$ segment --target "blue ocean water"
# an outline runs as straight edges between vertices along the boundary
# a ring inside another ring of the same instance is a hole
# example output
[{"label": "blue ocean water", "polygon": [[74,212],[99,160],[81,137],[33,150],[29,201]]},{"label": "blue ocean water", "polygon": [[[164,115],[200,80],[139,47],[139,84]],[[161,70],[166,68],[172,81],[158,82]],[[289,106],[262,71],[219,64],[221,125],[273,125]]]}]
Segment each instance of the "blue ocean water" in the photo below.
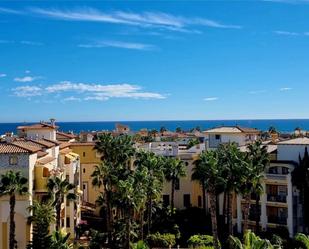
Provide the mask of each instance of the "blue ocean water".
[{"label": "blue ocean water", "polygon": [[[198,126],[202,129],[212,128],[213,127],[225,125],[230,126],[236,125],[254,128],[256,128],[263,131],[268,130],[269,126],[274,126],[278,130],[282,132],[292,132],[297,126],[305,130],[309,130],[309,119],[288,119],[284,120],[207,120],[163,121],[121,121],[83,122],[57,122],[57,125],[60,127],[59,130],[64,131],[73,131],[74,133],[78,133],[81,131],[90,131],[107,130],[111,130],[115,129],[115,124],[118,123],[129,125],[132,131],[137,131],[143,128],[151,129],[155,129],[159,130],[163,126],[167,129],[173,131],[178,127],[180,127],[184,130],[189,130]],[[17,126],[28,124],[32,123],[0,123],[0,134],[4,134],[6,132],[12,132],[16,133]]]}]

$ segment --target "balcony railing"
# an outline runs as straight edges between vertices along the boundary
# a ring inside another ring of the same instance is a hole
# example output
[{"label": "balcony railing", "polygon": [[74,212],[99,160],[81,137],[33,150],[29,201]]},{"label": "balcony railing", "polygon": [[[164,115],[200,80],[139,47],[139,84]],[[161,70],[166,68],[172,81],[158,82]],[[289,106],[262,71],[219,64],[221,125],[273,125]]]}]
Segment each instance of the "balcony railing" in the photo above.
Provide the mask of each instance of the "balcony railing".
[{"label": "balcony railing", "polygon": [[287,175],[277,174],[273,174],[267,173],[266,176],[267,179],[274,180],[285,180],[283,181],[287,180]]},{"label": "balcony railing", "polygon": [[272,202],[277,202],[286,203],[287,199],[287,196],[285,195],[273,195],[267,194],[267,201]]},{"label": "balcony railing", "polygon": [[285,225],[287,224],[287,217],[270,216],[268,216],[268,217],[268,223],[272,223],[276,224]]}]

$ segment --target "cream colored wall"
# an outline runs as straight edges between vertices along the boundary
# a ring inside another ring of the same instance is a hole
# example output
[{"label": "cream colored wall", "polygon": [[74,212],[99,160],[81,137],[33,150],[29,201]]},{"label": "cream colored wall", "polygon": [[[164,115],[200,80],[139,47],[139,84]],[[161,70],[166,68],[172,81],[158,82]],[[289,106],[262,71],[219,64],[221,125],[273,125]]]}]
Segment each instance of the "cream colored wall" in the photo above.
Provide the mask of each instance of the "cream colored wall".
[{"label": "cream colored wall", "polygon": [[[190,199],[192,208],[193,207],[198,207],[198,196],[202,196],[202,189],[199,183],[195,181],[191,181],[192,170],[195,166],[193,164],[194,160],[185,160],[185,162],[188,162],[188,166],[186,166],[186,177],[182,177],[180,180],[180,186],[179,190],[175,190],[174,200],[175,208],[183,209],[184,208],[184,199],[183,195],[186,194],[190,194]],[[165,181],[163,190],[162,194],[165,195],[169,195],[170,201],[171,199],[171,182],[169,182]]]}]

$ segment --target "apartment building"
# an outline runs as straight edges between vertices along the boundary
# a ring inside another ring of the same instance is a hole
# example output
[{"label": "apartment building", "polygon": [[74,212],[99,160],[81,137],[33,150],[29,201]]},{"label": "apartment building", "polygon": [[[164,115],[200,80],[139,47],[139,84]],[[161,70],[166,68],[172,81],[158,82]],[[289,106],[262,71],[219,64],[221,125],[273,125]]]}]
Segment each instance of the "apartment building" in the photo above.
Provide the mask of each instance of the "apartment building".
[{"label": "apartment building", "polygon": [[239,146],[244,146],[252,142],[257,140],[260,136],[261,132],[257,129],[241,127],[237,126],[221,126],[223,127],[219,127],[206,130],[202,132],[205,136],[205,139],[206,149],[217,149],[220,144],[232,142],[236,143]]},{"label": "apartment building", "polygon": [[[80,163],[78,155],[69,150],[67,145],[56,140],[56,131],[57,127],[52,123],[40,123],[27,126],[18,127],[18,133],[21,137],[16,137],[8,136],[5,142],[0,143],[0,175],[9,170],[13,170],[20,171],[28,180],[29,195],[21,196],[17,197],[15,213],[17,249],[25,249],[27,244],[31,239],[31,228],[27,220],[30,215],[27,208],[32,204],[34,199],[42,200],[47,193],[46,183],[52,173],[57,172],[65,177],[79,188],[80,177],[79,172]],[[79,201],[78,198],[75,202],[69,203],[63,203],[61,211],[61,226],[65,228],[71,233],[71,237],[74,237],[74,227],[80,222]],[[0,248],[4,249],[8,249],[9,229],[9,205],[8,198],[4,196],[0,198]]]}]

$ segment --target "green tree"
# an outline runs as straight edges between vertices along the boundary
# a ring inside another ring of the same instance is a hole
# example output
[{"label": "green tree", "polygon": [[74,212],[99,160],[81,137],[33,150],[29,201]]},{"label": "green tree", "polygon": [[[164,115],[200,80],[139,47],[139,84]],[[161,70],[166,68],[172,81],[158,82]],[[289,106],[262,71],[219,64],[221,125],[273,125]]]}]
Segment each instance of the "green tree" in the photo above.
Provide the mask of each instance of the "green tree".
[{"label": "green tree", "polygon": [[294,238],[294,239],[302,244],[305,248],[305,249],[309,249],[309,237],[306,235],[301,233],[297,233]]},{"label": "green tree", "polygon": [[182,132],[182,128],[181,127],[177,127],[175,131],[177,132],[175,133],[181,133]]},{"label": "green tree", "polygon": [[37,201],[34,201],[32,205],[28,208],[31,213],[32,211],[32,215],[29,218],[29,222],[33,224],[32,240],[29,245],[28,248],[34,249],[49,248],[51,244],[51,238],[49,234],[49,229],[51,224],[55,222],[55,214],[54,209],[51,203],[49,202],[45,203],[41,203]]},{"label": "green tree", "polygon": [[243,153],[239,149],[236,143],[229,143],[220,145],[218,149],[219,159],[219,163],[223,169],[223,174],[225,178],[224,191],[226,197],[227,195],[227,221],[229,234],[231,235],[233,234],[232,213],[232,205],[233,193],[237,192],[240,186],[241,178],[241,173],[243,161]]},{"label": "green tree", "polygon": [[210,208],[212,227],[212,232],[214,240],[214,248],[216,249],[220,248],[219,243],[218,236],[216,208],[217,210],[217,197],[218,189],[225,183],[225,179],[223,177],[223,168],[221,164],[220,166],[219,160],[219,156],[218,151],[206,151],[201,153],[200,158],[195,162],[196,167],[200,167],[205,169],[205,173],[206,190],[209,196],[210,200]]},{"label": "green tree", "polygon": [[306,210],[309,210],[309,156],[307,147],[306,146],[303,158],[302,159],[299,155],[299,165],[293,170],[292,175],[292,181],[293,185],[297,187],[299,189],[300,193],[300,200],[303,206],[302,211],[303,209],[303,231],[307,231],[309,227],[309,212]]},{"label": "green tree", "polygon": [[61,218],[61,204],[64,202],[65,198],[69,201],[73,201],[76,200],[76,194],[74,193],[75,187],[75,185],[70,183],[67,179],[63,179],[63,177],[62,176],[58,176],[54,175],[56,176],[52,176],[48,179],[47,186],[47,187],[50,199],[51,198],[53,206],[55,207],[56,213],[56,229],[58,232],[60,228]]},{"label": "green tree", "polygon": [[202,206],[206,214],[206,192],[207,178],[206,171],[207,171],[206,167],[209,167],[205,164],[200,163],[200,161],[195,161],[194,164],[195,165],[191,176],[191,180],[193,181],[197,181],[201,185],[202,191]]},{"label": "green tree", "polygon": [[174,158],[170,157],[165,159],[164,171],[165,179],[169,182],[171,182],[171,209],[173,212],[174,208],[174,197],[176,182],[177,181],[182,177],[185,177],[186,175],[186,168],[184,162],[177,158]]},{"label": "green tree", "polygon": [[161,134],[165,132],[166,131],[168,130],[163,126],[160,128],[160,132]]},{"label": "green tree", "polygon": [[187,145],[187,149],[189,149],[196,145],[200,144],[199,140],[196,138],[192,138],[188,141]]},{"label": "green tree", "polygon": [[[146,207],[145,207],[147,214],[146,213],[147,231],[147,236],[150,232],[152,220],[152,216],[153,206],[159,203],[161,199],[161,193],[163,188],[164,176],[163,168],[164,160],[162,157],[158,156],[151,152],[140,151],[136,156],[135,164],[136,166],[136,170],[141,170],[146,169],[146,174],[144,178],[144,185],[147,197],[146,200]],[[141,217],[142,222],[144,219],[144,217]],[[144,239],[142,235],[140,239]],[[141,228],[141,232],[144,230]]]},{"label": "green tree", "polygon": [[57,230],[53,232],[51,238],[51,244],[50,249],[73,249],[73,244],[69,242],[70,233],[67,233],[67,234],[60,230],[58,232]]},{"label": "green tree", "polygon": [[131,137],[127,135],[123,135],[114,137],[110,134],[104,134],[99,136],[95,146],[95,148],[101,155],[101,164],[95,167],[95,169],[92,175],[92,185],[99,187],[103,187],[103,193],[106,204],[107,213],[106,218],[107,229],[108,235],[108,242],[110,247],[113,247],[113,238],[112,234],[113,230],[113,217],[111,212],[114,198],[114,192],[117,191],[117,185],[120,180],[126,180],[131,171],[133,164],[133,157],[135,154],[135,149],[133,146],[134,143]]},{"label": "green tree", "polygon": [[255,193],[256,198],[255,209],[256,233],[257,232],[258,234],[260,228],[259,224],[260,214],[259,209],[259,205],[260,197],[264,190],[263,188],[262,181],[264,177],[264,173],[267,165],[268,165],[270,159],[269,158],[269,154],[267,151],[267,147],[263,145],[261,141],[256,141],[253,143],[248,145],[248,152],[249,160],[251,161],[251,165],[253,169],[253,175],[252,173],[253,179],[252,178],[253,187],[252,192]]},{"label": "green tree", "polygon": [[230,236],[229,239],[229,248],[232,249],[280,249],[280,247],[272,245],[269,240],[263,239],[262,239],[249,230],[244,234],[243,243],[236,237]]},{"label": "green tree", "polygon": [[22,172],[15,172],[11,170],[2,175],[1,174],[0,191],[0,196],[9,196],[10,214],[10,222],[9,243],[9,249],[14,249],[16,244],[15,235],[15,213],[16,195],[24,195],[28,193],[28,182],[27,178],[23,177],[21,173]]}]

